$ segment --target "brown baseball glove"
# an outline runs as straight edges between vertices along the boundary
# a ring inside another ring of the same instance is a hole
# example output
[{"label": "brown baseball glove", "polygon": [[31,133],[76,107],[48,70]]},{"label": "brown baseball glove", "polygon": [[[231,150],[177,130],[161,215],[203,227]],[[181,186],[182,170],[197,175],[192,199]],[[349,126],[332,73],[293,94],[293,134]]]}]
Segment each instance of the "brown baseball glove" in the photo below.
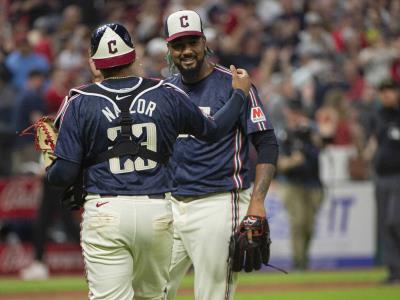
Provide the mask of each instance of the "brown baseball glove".
[{"label": "brown baseball glove", "polygon": [[30,134],[34,136],[34,140],[35,144],[37,150],[42,152],[44,162],[46,169],[50,166],[55,159],[54,151],[58,135],[58,130],[54,126],[54,119],[45,115],[29,127],[22,131],[20,135],[26,135]]}]

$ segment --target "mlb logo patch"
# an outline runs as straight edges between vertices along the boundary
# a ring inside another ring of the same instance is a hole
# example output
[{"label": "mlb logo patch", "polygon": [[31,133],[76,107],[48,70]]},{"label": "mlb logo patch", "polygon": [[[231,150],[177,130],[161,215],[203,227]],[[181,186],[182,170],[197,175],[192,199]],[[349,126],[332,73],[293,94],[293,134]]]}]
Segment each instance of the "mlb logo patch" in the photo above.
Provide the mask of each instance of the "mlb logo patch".
[{"label": "mlb logo patch", "polygon": [[265,115],[264,114],[261,108],[257,106],[258,107],[253,107],[251,110],[251,121],[254,123],[266,121]]}]

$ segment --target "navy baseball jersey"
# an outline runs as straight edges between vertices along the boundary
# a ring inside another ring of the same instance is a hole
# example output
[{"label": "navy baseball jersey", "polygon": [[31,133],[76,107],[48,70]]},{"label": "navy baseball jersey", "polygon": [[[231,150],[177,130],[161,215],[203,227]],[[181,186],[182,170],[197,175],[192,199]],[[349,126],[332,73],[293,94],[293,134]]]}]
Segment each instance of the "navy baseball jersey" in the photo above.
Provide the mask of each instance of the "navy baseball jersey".
[{"label": "navy baseball jersey", "polygon": [[[111,79],[95,84],[104,89],[115,92],[116,100],[97,94],[77,94],[68,98],[59,113],[60,129],[55,151],[56,156],[69,161],[81,164],[109,148],[122,132],[118,117],[119,111],[115,101],[128,97],[140,84],[141,78],[131,77],[123,79]],[[198,108],[190,101],[185,93],[169,83],[160,82],[154,87],[148,89],[136,96],[131,105],[130,110],[133,119],[132,134],[134,141],[152,151],[168,155],[173,152],[173,146],[179,133],[194,134],[201,137],[206,136],[215,131],[217,127],[216,123],[205,117]],[[86,174],[86,191],[90,193],[124,195],[133,195],[156,194],[171,191],[171,170],[151,160],[139,158],[135,159],[129,156],[116,157],[104,162],[88,167]]]},{"label": "navy baseball jersey", "polygon": [[[174,148],[171,164],[173,170],[176,188],[174,195],[188,196],[201,195],[218,192],[242,189],[250,187],[250,180],[248,154],[249,148],[248,135],[260,131],[273,129],[261,102],[255,87],[252,86],[247,102],[247,109],[242,109],[240,117],[235,128],[217,142],[211,143],[203,142],[192,136],[179,136]],[[173,75],[166,80],[179,87],[189,95],[190,100],[202,110],[204,114],[213,115],[223,106],[233,91],[231,84],[232,76],[230,70],[216,64],[212,73],[202,80],[194,84],[184,84],[180,74]]]}]

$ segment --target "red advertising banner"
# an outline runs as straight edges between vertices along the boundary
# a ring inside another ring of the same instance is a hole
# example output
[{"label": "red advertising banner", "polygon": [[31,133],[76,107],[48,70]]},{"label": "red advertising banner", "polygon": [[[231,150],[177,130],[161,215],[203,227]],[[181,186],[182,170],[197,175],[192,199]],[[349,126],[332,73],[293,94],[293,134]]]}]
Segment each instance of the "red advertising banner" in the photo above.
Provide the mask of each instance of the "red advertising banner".
[{"label": "red advertising banner", "polygon": [[[20,177],[12,177],[0,179],[0,219],[8,218],[19,219],[34,218],[42,195],[42,178],[35,176],[24,176]],[[79,244],[73,244],[65,243],[61,244],[49,243],[44,251],[45,255],[44,259],[49,268],[51,273],[79,273],[83,274],[84,266],[81,250]],[[0,275],[16,275],[22,269],[32,263],[34,255],[32,245],[16,242],[9,243],[0,243]]]},{"label": "red advertising banner", "polygon": [[0,179],[0,218],[30,218],[34,217],[42,194],[42,179],[39,177],[28,176],[30,177],[12,177]]},{"label": "red advertising banner", "polygon": [[[80,273],[83,275],[84,265],[81,250],[79,244],[50,244],[46,247],[45,254],[46,252],[44,259],[50,270],[51,274]],[[30,265],[33,260],[33,250],[31,245],[27,244],[13,243],[9,244],[0,244],[0,275],[16,275],[22,269]]]}]

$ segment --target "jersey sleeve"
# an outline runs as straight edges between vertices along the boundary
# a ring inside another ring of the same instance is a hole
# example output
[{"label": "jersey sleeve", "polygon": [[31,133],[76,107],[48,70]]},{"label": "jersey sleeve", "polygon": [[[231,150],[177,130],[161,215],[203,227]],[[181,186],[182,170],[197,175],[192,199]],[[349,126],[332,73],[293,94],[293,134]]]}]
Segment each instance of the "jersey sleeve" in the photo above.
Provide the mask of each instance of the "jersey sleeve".
[{"label": "jersey sleeve", "polygon": [[245,116],[242,116],[241,123],[243,127],[248,135],[259,131],[263,131],[273,129],[272,124],[260,99],[256,88],[253,86],[251,87],[249,95],[247,99],[247,108]]},{"label": "jersey sleeve", "polygon": [[70,100],[64,110],[62,116],[59,121],[59,133],[56,145],[55,152],[56,156],[75,163],[81,163],[83,155],[83,144],[81,132],[81,125],[79,121],[79,103],[82,96],[78,96]]},{"label": "jersey sleeve", "polygon": [[195,135],[198,138],[210,142],[215,142],[227,134],[232,129],[240,115],[245,97],[243,91],[239,90],[235,90],[229,100],[213,117],[205,116],[198,107],[187,98],[184,100],[184,104],[178,106],[186,110],[182,113],[181,111],[179,119],[181,123],[179,130],[185,130],[179,133],[187,133]]},{"label": "jersey sleeve", "polygon": [[217,132],[218,127],[215,121],[210,117],[205,116],[197,106],[190,101],[189,97],[181,94],[177,94],[175,98],[178,102],[177,105],[176,114],[177,130],[179,134],[190,134],[195,136],[201,139],[207,140],[207,137],[212,135]]}]

